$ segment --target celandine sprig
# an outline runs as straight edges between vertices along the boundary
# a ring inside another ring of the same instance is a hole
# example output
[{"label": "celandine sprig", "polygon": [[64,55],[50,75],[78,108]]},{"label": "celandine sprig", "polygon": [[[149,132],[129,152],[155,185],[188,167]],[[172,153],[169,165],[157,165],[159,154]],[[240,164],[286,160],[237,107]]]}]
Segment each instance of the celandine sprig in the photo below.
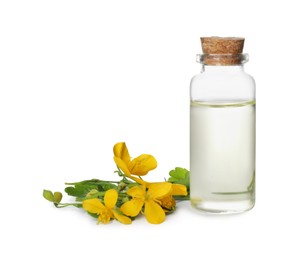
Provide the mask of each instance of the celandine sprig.
[{"label": "celandine sprig", "polygon": [[48,190],[43,191],[44,198],[53,203],[58,208],[73,206],[86,210],[89,214],[97,219],[97,223],[107,224],[114,219],[124,224],[129,224],[142,213],[150,224],[159,224],[164,222],[167,214],[173,212],[176,208],[176,201],[186,200],[189,199],[189,171],[183,168],[177,167],[169,172],[169,177],[167,181],[159,182],[147,182],[140,176],[144,176],[157,167],[157,160],[151,155],[147,154],[143,154],[131,160],[127,145],[123,142],[119,142],[113,146],[114,160],[117,166],[116,172],[121,179],[117,181],[111,181],[94,179],[71,183],[64,183],[69,186],[65,188],[65,192],[70,196],[75,197],[75,202],[69,203],[62,203],[62,192],[52,192]]}]

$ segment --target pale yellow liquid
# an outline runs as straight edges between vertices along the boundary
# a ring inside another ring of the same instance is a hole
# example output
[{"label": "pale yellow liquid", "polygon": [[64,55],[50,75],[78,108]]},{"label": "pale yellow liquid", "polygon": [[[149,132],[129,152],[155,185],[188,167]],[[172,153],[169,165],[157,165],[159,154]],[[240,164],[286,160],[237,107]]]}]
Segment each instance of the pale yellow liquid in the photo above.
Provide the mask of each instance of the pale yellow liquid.
[{"label": "pale yellow liquid", "polygon": [[212,104],[197,102],[192,102],[190,112],[190,178],[191,192],[190,190],[191,203],[194,207],[208,212],[217,213],[232,213],[245,211],[250,209],[254,206],[255,196],[255,101],[247,101],[249,102],[226,103],[216,103]]}]

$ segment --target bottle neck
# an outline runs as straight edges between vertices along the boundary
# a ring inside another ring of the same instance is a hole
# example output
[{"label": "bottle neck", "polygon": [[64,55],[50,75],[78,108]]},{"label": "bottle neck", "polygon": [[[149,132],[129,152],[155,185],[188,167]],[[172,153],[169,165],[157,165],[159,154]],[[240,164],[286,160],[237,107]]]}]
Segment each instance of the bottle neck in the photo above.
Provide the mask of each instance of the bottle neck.
[{"label": "bottle neck", "polygon": [[247,54],[209,54],[203,53],[205,54],[198,54],[196,57],[196,61],[201,64],[202,64],[202,72],[204,71],[213,72],[217,71],[218,72],[237,72],[244,71],[244,69],[243,64],[247,62],[249,58]]},{"label": "bottle neck", "polygon": [[237,73],[244,72],[244,66],[243,64],[233,65],[229,66],[229,65],[222,66],[224,65],[208,65],[202,64],[202,71],[200,72],[217,73]]}]

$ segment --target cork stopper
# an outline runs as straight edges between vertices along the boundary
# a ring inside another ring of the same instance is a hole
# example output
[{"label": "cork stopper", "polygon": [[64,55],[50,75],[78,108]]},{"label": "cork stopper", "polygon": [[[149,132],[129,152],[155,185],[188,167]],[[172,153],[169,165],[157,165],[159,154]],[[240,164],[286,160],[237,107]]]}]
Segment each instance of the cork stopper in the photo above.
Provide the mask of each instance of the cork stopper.
[{"label": "cork stopper", "polygon": [[245,39],[240,37],[200,37],[201,41],[202,49],[204,54],[203,59],[204,64],[213,65],[234,65],[241,64],[242,58],[242,53]]}]

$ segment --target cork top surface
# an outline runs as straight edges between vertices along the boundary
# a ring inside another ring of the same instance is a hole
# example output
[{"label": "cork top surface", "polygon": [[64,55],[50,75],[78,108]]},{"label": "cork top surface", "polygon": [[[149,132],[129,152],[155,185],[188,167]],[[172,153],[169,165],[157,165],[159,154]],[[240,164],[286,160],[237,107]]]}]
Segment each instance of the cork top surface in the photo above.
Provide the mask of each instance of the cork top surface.
[{"label": "cork top surface", "polygon": [[244,42],[245,39],[241,37],[219,37],[213,36],[215,37],[201,37],[201,42],[203,53],[212,54],[241,54],[243,50]]}]

